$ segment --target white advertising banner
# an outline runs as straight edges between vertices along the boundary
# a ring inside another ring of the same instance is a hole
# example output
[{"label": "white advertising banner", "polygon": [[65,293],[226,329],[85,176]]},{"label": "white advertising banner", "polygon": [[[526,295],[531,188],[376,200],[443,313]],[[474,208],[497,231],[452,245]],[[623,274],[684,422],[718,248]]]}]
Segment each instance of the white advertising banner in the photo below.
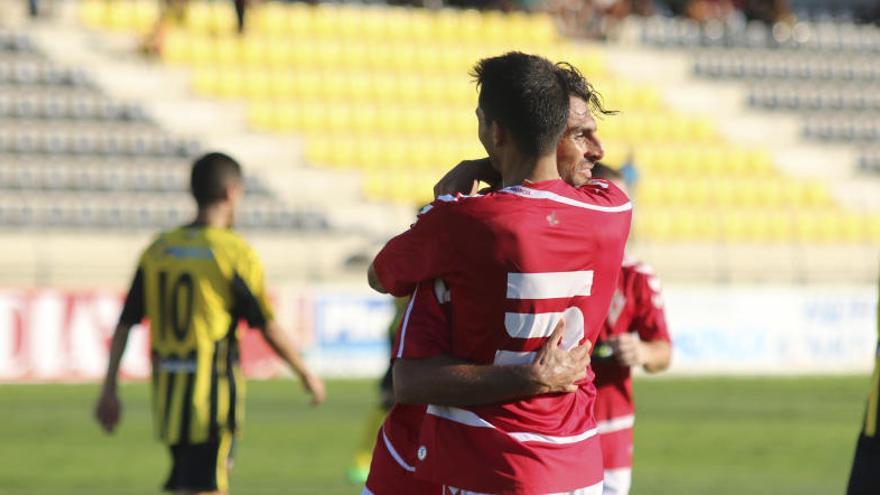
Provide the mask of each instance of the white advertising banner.
[{"label": "white advertising banner", "polygon": [[868,286],[848,288],[688,287],[667,287],[664,292],[668,322],[674,345],[672,372],[683,373],[723,374],[727,373],[748,374],[849,373],[871,370],[877,343],[877,288]]},{"label": "white advertising banner", "polygon": [[[824,288],[800,288],[672,286],[665,289],[667,316],[675,350],[671,374],[778,374],[867,372],[872,366],[877,340],[876,287]],[[0,289],[0,382],[35,381],[96,381],[103,377],[111,336],[121,307],[122,296],[119,292]],[[273,297],[282,326],[290,330],[304,351],[307,360],[321,375],[337,377],[379,377],[387,365],[390,347],[388,329],[394,310],[391,299],[362,290],[322,289],[279,291]],[[284,369],[256,331],[245,332],[242,347],[243,366],[249,377],[262,378],[284,375]],[[122,365],[123,377],[141,379],[149,377],[149,336],[143,328],[133,329]]]}]

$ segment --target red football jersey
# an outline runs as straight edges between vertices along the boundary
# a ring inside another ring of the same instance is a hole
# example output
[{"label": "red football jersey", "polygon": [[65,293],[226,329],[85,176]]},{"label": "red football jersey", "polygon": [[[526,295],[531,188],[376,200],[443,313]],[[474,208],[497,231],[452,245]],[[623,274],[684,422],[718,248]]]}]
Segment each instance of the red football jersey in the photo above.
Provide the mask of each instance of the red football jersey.
[{"label": "red football jersey", "polygon": [[[425,209],[411,229],[389,241],[373,263],[382,285],[396,296],[410,293],[420,281],[443,278],[451,296],[451,346],[448,354],[478,364],[516,364],[530,362],[561,317],[566,319],[566,331],[562,344],[568,348],[587,340],[595,342],[603,322],[616,284],[631,219],[631,205],[625,194],[608,181],[595,180],[580,188],[573,188],[560,179],[507,188],[481,196],[443,197]],[[601,456],[592,412],[595,393],[591,374],[576,393],[546,395],[503,404],[464,408],[428,406],[417,457],[416,475],[471,491],[497,493],[547,493],[574,490],[602,482]],[[422,334],[411,330],[412,335],[402,335],[406,346]]]},{"label": "red football jersey", "polygon": [[630,332],[637,332],[642,341],[670,341],[665,315],[660,283],[648,265],[627,258],[623,264],[615,293],[612,299],[607,318],[600,334],[597,346],[593,353],[592,366],[595,373],[598,395],[595,412],[602,429],[622,426],[627,422],[631,427],[634,410],[630,367],[619,365],[611,356],[607,355],[608,349],[602,342],[612,336]]},{"label": "red football jersey", "polygon": [[[417,454],[422,423],[425,417],[426,405],[415,405],[395,404],[387,416],[378,434],[366,487],[372,495],[396,495],[404,493],[415,493],[427,495],[443,493],[441,485],[414,478],[417,465]],[[392,349],[392,360],[399,358],[420,358],[449,353],[449,324],[448,303],[441,307],[441,302],[447,302],[443,292],[438,292],[445,301],[441,301],[435,296],[435,282],[422,282],[414,292],[401,320]],[[420,333],[419,342],[405,337],[414,333]]]}]

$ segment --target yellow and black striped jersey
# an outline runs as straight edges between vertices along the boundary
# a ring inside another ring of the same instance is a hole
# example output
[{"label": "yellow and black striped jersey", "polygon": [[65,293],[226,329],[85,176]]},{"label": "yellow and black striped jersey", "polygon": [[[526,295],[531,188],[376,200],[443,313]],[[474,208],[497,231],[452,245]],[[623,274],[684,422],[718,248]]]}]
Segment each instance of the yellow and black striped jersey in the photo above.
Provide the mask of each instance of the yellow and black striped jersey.
[{"label": "yellow and black striped jersey", "polygon": [[863,436],[876,438],[878,433],[878,420],[880,420],[878,416],[878,406],[880,406],[880,291],[878,291],[877,323],[878,339],[878,345],[875,354],[875,362],[870,391],[865,418],[865,422],[863,426]]},{"label": "yellow and black striped jersey", "polygon": [[200,226],[187,226],[163,233],[143,252],[120,319],[121,323],[132,324],[149,319],[153,367],[153,409],[156,432],[160,440],[170,445],[202,443],[215,438],[220,430],[237,431],[243,419],[244,380],[240,369],[238,323],[243,318],[251,327],[264,329],[273,316],[265,291],[262,265],[252,248],[232,230]]}]

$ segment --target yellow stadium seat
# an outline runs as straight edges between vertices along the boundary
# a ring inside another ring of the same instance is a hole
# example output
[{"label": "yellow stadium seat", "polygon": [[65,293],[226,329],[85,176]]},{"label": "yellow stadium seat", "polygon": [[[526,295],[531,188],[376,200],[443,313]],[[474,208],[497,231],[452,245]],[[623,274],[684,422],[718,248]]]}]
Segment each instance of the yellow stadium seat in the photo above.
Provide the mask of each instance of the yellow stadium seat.
[{"label": "yellow stadium seat", "polygon": [[86,26],[92,28],[103,28],[107,26],[107,3],[101,0],[87,0],[80,3],[79,14],[80,21]]},{"label": "yellow stadium seat", "polygon": [[107,26],[111,29],[123,31],[128,30],[132,30],[136,24],[136,17],[137,13],[132,3],[128,2],[117,2],[112,5],[109,10],[107,20]]},{"label": "yellow stadium seat", "polygon": [[729,242],[743,242],[749,240],[750,236],[749,227],[750,221],[743,213],[736,211],[725,211],[720,216],[720,234],[721,238]]},{"label": "yellow stadium seat", "polygon": [[292,96],[299,99],[306,100],[316,99],[322,96],[323,90],[322,88],[323,80],[321,73],[310,71],[294,71],[291,75],[291,85],[289,89]]},{"label": "yellow stadium seat", "polygon": [[867,241],[873,244],[880,244],[880,214],[873,214],[871,215],[866,215],[865,221],[866,229],[866,237]]},{"label": "yellow stadium seat", "polygon": [[297,79],[295,75],[289,71],[270,71],[269,88],[270,95],[274,99],[287,99],[295,97],[300,97],[296,92],[295,88]]},{"label": "yellow stadium seat", "polygon": [[320,66],[320,59],[330,49],[322,43],[318,43],[310,41],[285,40],[281,42],[273,44],[269,52],[273,54],[270,58],[272,64],[278,66],[297,71],[310,72],[316,71]]},{"label": "yellow stadium seat", "polygon": [[164,62],[173,65],[181,65],[191,63],[190,52],[191,39],[187,35],[180,31],[172,30],[166,36],[162,47],[162,51],[161,55]]},{"label": "yellow stadium seat", "polygon": [[277,36],[283,35],[287,31],[288,25],[286,18],[286,9],[282,4],[271,2],[259,5],[257,8],[252,8],[248,15],[248,30],[250,34]]},{"label": "yellow stadium seat", "polygon": [[382,142],[374,137],[369,136],[367,137],[360,137],[357,144],[358,162],[362,169],[375,173],[376,172],[388,173],[388,169],[383,152],[384,146]]},{"label": "yellow stadium seat", "polygon": [[204,96],[216,96],[218,93],[218,75],[217,71],[210,69],[200,69],[193,72],[193,89],[195,93]]},{"label": "yellow stadium seat", "polygon": [[658,210],[660,211],[644,211],[637,213],[636,218],[637,225],[635,233],[637,238],[642,238],[660,242],[673,240],[675,235],[674,224],[674,217],[669,211]]},{"label": "yellow stadium seat", "polygon": [[212,67],[216,66],[214,46],[212,41],[203,37],[194,37],[189,40],[189,56],[187,62],[199,67]]},{"label": "yellow stadium seat", "polygon": [[251,126],[259,130],[268,131],[274,130],[273,121],[273,103],[251,103],[248,107],[248,121]]},{"label": "yellow stadium seat", "polygon": [[527,41],[538,46],[548,46],[553,44],[557,39],[557,31],[553,20],[548,14],[535,14],[530,17],[530,25],[527,30],[528,36]]},{"label": "yellow stadium seat", "polygon": [[268,99],[272,96],[271,85],[272,75],[266,71],[254,70],[246,71],[244,75],[242,93],[244,97],[250,100],[264,100]]},{"label": "yellow stadium seat", "polygon": [[387,177],[378,173],[370,173],[364,175],[363,192],[365,198],[372,201],[378,201],[387,199],[385,196],[385,184]]},{"label": "yellow stadium seat", "polygon": [[215,41],[214,46],[215,52],[214,59],[218,65],[233,66],[237,65],[240,61],[240,46],[237,38],[223,38]]},{"label": "yellow stadium seat", "polygon": [[159,18],[160,12],[159,4],[156,2],[147,0],[147,1],[142,0],[134,3],[134,10],[133,29],[141,34],[145,34],[151,31],[154,27]]},{"label": "yellow stadium seat", "polygon": [[379,116],[379,112],[375,106],[367,104],[365,105],[352,106],[351,121],[351,130],[361,135],[368,134],[375,132]]},{"label": "yellow stadium seat", "polygon": [[854,244],[866,241],[868,237],[868,231],[864,216],[851,212],[849,213],[843,213],[839,214],[837,219],[839,239],[840,242]]},{"label": "yellow stadium seat", "polygon": [[266,38],[255,36],[250,36],[242,40],[239,54],[240,58],[239,62],[247,66],[256,68],[270,65],[269,60],[265,57],[269,49],[270,43]]},{"label": "yellow stadium seat", "polygon": [[240,97],[243,93],[243,80],[242,73],[235,69],[220,71],[217,89],[217,96],[224,98],[235,98]]}]

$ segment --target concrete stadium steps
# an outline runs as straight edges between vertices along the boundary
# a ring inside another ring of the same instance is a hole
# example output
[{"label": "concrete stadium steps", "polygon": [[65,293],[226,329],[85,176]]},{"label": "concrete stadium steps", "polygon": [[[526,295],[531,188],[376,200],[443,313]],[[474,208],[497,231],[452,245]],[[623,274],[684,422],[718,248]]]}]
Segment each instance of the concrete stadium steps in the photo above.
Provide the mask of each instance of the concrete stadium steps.
[{"label": "concrete stadium steps", "polygon": [[[3,241],[0,245],[0,281],[6,286],[30,286],[86,288],[127,287],[138,256],[153,238],[154,233],[145,230],[135,233],[93,233],[85,235],[74,230],[58,230],[34,232],[0,230]],[[342,281],[347,280],[363,283],[366,268],[360,264],[349,270],[344,267],[352,254],[363,248],[363,238],[357,235],[321,234],[291,234],[274,232],[270,233],[245,233],[244,237],[252,244],[263,260],[268,282],[271,286],[294,282]]]}]

